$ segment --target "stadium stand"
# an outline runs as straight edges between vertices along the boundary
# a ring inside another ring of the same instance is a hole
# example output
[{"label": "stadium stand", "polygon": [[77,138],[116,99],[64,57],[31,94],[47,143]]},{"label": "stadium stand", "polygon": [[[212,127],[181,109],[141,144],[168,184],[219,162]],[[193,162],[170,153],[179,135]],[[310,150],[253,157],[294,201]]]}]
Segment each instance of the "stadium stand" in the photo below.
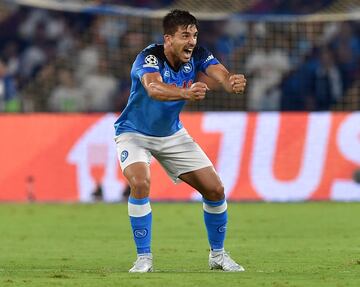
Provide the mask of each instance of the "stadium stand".
[{"label": "stadium stand", "polygon": [[121,111],[126,103],[129,91],[129,73],[134,56],[149,43],[162,41],[161,17],[171,8],[190,9],[200,20],[200,44],[206,46],[231,70],[245,74],[248,79],[248,89],[244,96],[230,95],[219,92],[210,92],[204,101],[188,104],[186,110],[193,111],[224,110],[264,111],[280,110],[289,111],[358,110],[360,105],[360,23],[360,5],[351,0],[339,1],[324,0],[320,1],[205,1],[169,0],[147,1],[47,1],[46,9],[38,3],[44,1],[18,0],[8,5],[2,1],[0,8],[0,76],[1,80],[0,99],[0,111],[7,112],[94,112]]}]

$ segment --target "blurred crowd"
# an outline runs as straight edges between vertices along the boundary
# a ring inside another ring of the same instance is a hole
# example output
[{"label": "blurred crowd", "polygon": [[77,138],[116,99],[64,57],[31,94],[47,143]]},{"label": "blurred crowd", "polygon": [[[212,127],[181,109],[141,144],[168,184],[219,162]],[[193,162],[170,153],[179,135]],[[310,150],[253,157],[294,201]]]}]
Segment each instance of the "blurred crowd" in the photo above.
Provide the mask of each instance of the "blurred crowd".
[{"label": "blurred crowd", "polygon": [[257,14],[262,13],[268,13],[270,10],[272,14],[305,14],[317,12],[321,9],[325,8],[332,4],[335,0],[316,0],[318,1],[310,0],[290,0],[292,1],[286,0],[262,0],[258,1],[252,1],[255,3],[252,5],[250,5],[249,9],[245,12],[249,13],[253,13]]},{"label": "blurred crowd", "polygon": [[312,13],[328,6],[336,1],[333,0],[319,0],[315,1],[311,0],[251,0],[247,1],[237,0],[227,1],[229,0],[223,0],[220,5],[216,5],[217,0],[213,1],[211,0],[206,2],[200,1],[178,0],[131,0],[133,1],[125,0],[95,0],[94,2],[98,4],[129,5],[136,7],[149,8],[163,8],[167,6],[176,7],[180,7],[185,6],[191,10],[196,11],[198,7],[204,8],[207,6],[206,10],[213,11],[214,6],[218,7],[221,6],[224,10],[231,9],[235,6],[241,9],[241,12],[248,14],[259,14],[263,13],[282,14],[301,14]]},{"label": "blurred crowd", "polygon": [[[131,16],[99,15],[85,14],[16,7],[0,20],[0,112],[33,112],[43,111],[66,112],[98,112],[121,111],[127,102],[130,86],[130,69],[135,56],[147,45],[154,42],[162,42],[161,20]],[[360,109],[360,23],[353,21],[325,22],[303,22],[279,23],[244,21],[234,18],[221,21],[201,21],[199,43],[214,52],[215,56],[233,71],[244,73],[248,79],[248,90],[243,98],[230,96],[225,98],[222,93],[212,93],[200,106],[195,103],[192,110],[246,110],[251,111],[300,110],[315,111]],[[274,1],[259,1],[246,12],[252,13],[269,11],[280,13],[293,11],[299,1]],[[329,1],[305,1],[313,4],[307,7],[313,7],[325,4]],[[157,5],[170,5],[172,1],[149,1]],[[134,1],[136,5],[146,7],[148,1]],[[105,3],[115,2],[119,4],[127,1],[97,1]],[[343,104],[350,101],[350,105]]]},{"label": "blurred crowd", "polygon": [[125,0],[95,0],[97,1],[93,1],[97,4],[101,4],[120,5],[129,5],[129,1],[131,5],[131,6],[135,7],[148,8],[156,9],[157,8],[162,8],[166,6],[170,5],[176,2],[175,0],[131,0],[133,1]]},{"label": "blurred crowd", "polygon": [[[359,23],[345,21],[333,23],[289,23],[285,25],[281,23],[274,24],[254,23],[248,24],[243,37],[245,43],[237,45],[227,56],[230,60],[229,65],[243,61],[243,71],[251,81],[248,86],[247,105],[247,110],[257,111],[262,110],[310,110],[319,111],[337,109],[335,105],[342,106],[338,109],[360,109],[359,89],[360,71],[360,52]],[[344,100],[351,104],[347,106],[343,104]]]}]

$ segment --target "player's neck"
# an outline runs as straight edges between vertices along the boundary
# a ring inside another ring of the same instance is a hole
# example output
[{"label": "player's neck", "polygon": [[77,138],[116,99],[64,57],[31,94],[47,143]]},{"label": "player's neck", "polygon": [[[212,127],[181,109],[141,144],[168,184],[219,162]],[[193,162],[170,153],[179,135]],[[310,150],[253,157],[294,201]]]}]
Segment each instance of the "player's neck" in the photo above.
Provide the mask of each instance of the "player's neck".
[{"label": "player's neck", "polygon": [[171,66],[174,70],[178,70],[182,63],[181,62],[172,52],[165,48],[165,44],[164,46],[164,54],[167,60],[167,61]]}]

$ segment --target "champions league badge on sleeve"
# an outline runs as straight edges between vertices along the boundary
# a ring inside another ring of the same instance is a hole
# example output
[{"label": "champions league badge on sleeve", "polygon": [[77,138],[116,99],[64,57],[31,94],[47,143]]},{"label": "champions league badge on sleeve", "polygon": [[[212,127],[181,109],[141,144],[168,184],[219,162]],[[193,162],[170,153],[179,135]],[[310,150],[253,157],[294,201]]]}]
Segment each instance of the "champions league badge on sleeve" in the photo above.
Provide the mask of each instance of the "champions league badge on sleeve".
[{"label": "champions league badge on sleeve", "polygon": [[159,69],[158,64],[158,59],[153,55],[149,55],[145,57],[145,65],[144,63],[143,67],[150,67],[154,68]]},{"label": "champions league badge on sleeve", "polygon": [[129,153],[127,152],[129,151],[123,150],[121,153],[121,162],[124,162],[127,158]]}]

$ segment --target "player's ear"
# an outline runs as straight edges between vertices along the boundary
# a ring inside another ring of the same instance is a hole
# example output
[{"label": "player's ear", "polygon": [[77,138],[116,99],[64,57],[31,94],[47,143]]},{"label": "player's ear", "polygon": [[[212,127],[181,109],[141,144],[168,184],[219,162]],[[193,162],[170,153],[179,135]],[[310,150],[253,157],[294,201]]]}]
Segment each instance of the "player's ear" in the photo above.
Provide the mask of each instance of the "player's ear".
[{"label": "player's ear", "polygon": [[172,36],[168,34],[164,34],[164,43],[170,43],[171,37]]}]

